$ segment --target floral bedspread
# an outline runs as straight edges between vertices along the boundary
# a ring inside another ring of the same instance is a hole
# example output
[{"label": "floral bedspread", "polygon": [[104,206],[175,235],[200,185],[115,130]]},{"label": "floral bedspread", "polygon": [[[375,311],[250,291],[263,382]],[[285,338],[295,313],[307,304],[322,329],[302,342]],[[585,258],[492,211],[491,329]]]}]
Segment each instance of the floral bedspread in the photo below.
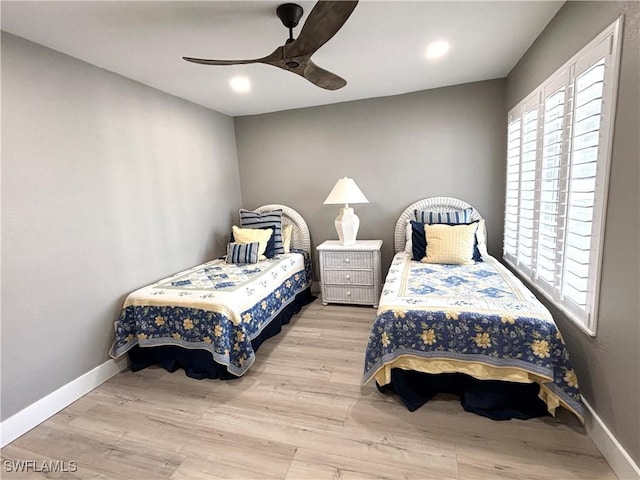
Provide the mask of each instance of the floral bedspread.
[{"label": "floral bedspread", "polygon": [[406,252],[399,252],[394,258],[384,285],[376,318],[367,346],[363,379],[365,383],[375,379],[381,385],[389,383],[391,368],[405,368],[431,373],[466,373],[480,379],[505,380],[541,384],[540,395],[552,414],[560,404],[583,419],[583,409],[576,376],[562,337],[549,312],[516,277],[494,258],[489,257],[472,265],[439,265],[414,262]]},{"label": "floral bedspread", "polygon": [[115,323],[115,340],[109,354],[115,359],[135,346],[148,347],[163,345],[175,345],[187,348],[208,350],[219,364],[225,365],[230,373],[241,376],[248,370],[255,358],[251,342],[298,294],[311,285],[311,263],[309,253],[293,249],[291,253],[248,265],[226,264],[223,259],[217,259],[184,271],[133,292],[126,298],[120,317]]}]

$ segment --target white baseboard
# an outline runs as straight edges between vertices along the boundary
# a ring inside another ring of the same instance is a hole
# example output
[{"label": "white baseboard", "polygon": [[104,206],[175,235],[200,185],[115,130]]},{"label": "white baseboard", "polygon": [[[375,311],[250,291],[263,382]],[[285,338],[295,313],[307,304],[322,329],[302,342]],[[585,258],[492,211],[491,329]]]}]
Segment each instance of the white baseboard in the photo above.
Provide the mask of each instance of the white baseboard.
[{"label": "white baseboard", "polygon": [[587,408],[588,412],[585,418],[586,423],[585,427],[588,434],[594,442],[612,468],[617,477],[621,480],[640,480],[640,468],[634,461],[589,404],[583,398],[583,402]]},{"label": "white baseboard", "polygon": [[127,355],[117,360],[110,359],[97,367],[34,403],[0,423],[0,447],[3,447],[13,441],[86,394],[123,370],[127,368]]}]

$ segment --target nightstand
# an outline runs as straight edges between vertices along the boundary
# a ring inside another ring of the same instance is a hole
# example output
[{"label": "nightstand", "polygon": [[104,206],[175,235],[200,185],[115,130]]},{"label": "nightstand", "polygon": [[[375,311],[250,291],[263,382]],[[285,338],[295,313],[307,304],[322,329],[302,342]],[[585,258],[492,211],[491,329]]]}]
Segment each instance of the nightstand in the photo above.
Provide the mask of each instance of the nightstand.
[{"label": "nightstand", "polygon": [[380,295],[382,282],[381,275],[381,254],[382,240],[358,240],[355,245],[345,246],[336,240],[328,240],[318,246],[322,296],[322,304],[334,303],[370,305],[377,309]]}]

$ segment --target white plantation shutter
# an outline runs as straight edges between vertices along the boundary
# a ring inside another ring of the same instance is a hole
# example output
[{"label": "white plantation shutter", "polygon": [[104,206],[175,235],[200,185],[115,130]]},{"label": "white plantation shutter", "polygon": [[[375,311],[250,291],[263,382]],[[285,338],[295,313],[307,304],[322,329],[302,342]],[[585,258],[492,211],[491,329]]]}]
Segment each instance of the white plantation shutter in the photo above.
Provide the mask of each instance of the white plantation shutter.
[{"label": "white plantation shutter", "polygon": [[514,264],[516,260],[517,248],[519,205],[520,169],[521,133],[521,111],[512,111],[509,118],[508,133],[507,160],[507,174],[504,229],[504,256],[509,259]]},{"label": "white plantation shutter", "polygon": [[602,245],[610,159],[610,150],[617,84],[621,20],[618,19],[510,112],[508,121],[507,172],[504,239],[504,259],[526,277],[590,334],[595,335]]},{"label": "white plantation shutter", "polygon": [[564,71],[543,89],[542,138],[539,200],[539,217],[536,266],[537,280],[546,291],[552,293],[557,282],[558,274],[558,263],[561,259],[563,234],[563,221],[566,211],[566,198],[567,178],[567,169],[562,160],[563,154],[567,149],[566,143],[567,139],[565,120],[567,113],[567,94],[568,72]]},{"label": "white plantation shutter", "polygon": [[504,238],[504,254],[513,264],[517,264],[527,275],[532,271],[533,261],[535,222],[535,199],[538,138],[538,95],[531,95],[509,114],[507,164],[507,179],[505,209]]},{"label": "white plantation shutter", "polygon": [[529,276],[533,268],[535,217],[536,189],[536,176],[538,149],[538,103],[535,99],[525,104],[525,109],[522,119],[522,134],[520,168],[519,199],[519,216],[518,220],[519,228],[517,258],[517,265]]}]

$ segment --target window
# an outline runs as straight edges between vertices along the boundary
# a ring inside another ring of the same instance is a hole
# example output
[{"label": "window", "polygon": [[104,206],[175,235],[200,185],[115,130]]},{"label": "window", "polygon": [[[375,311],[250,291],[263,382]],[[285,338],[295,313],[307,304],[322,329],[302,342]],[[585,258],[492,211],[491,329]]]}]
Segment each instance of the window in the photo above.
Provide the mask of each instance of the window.
[{"label": "window", "polygon": [[596,330],[602,242],[603,238],[619,61],[621,18],[619,18],[508,113],[507,166],[503,258],[517,271],[527,279],[590,335],[595,335]]}]

